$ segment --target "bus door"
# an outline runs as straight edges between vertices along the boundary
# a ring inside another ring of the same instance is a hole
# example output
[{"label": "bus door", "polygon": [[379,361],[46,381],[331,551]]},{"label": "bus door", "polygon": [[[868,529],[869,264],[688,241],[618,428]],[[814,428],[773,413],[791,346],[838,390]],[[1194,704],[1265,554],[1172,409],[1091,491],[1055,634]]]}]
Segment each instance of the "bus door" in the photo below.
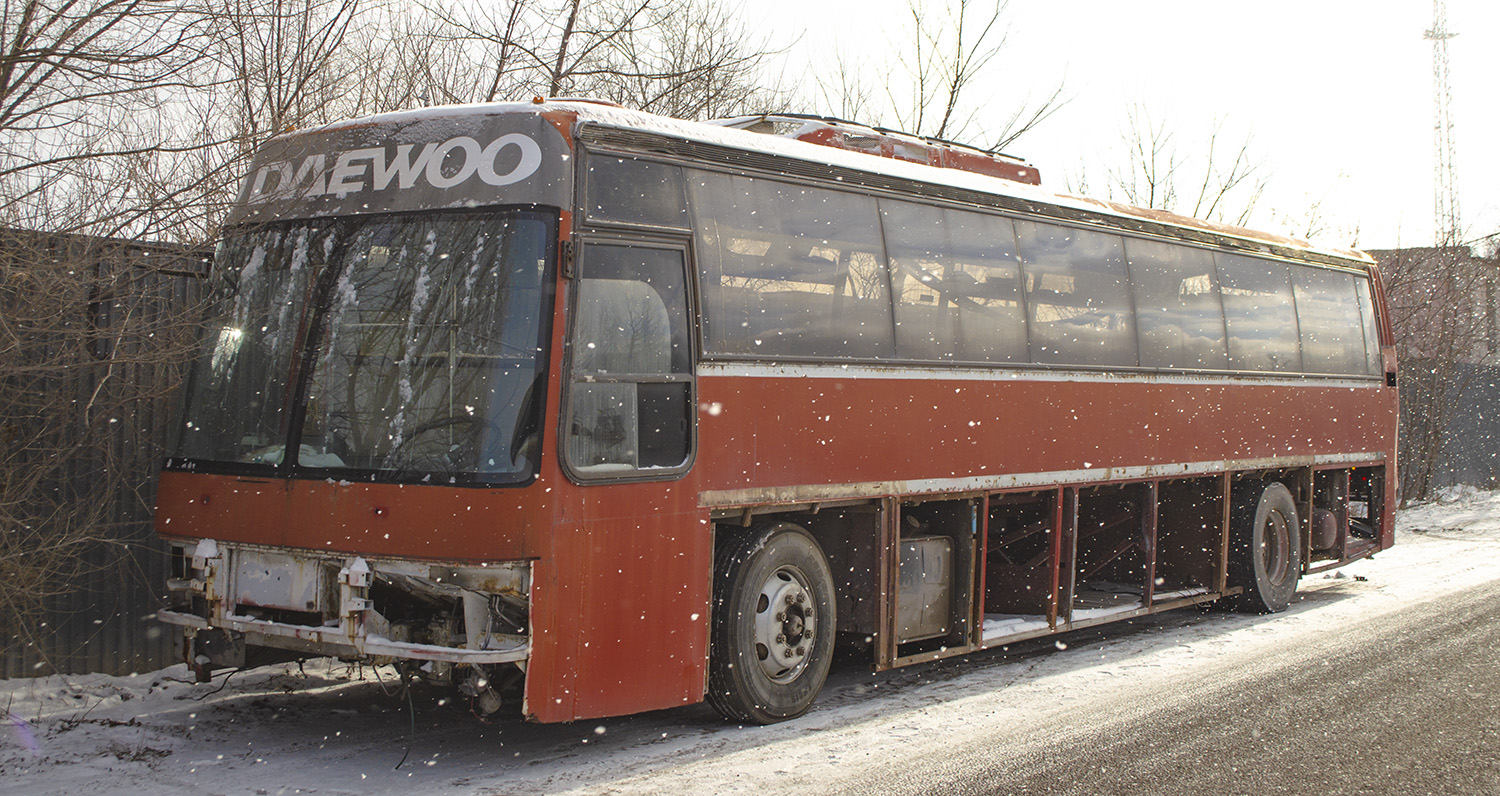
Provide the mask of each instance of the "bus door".
[{"label": "bus door", "polygon": [[696,437],[694,359],[686,244],[611,237],[586,237],[579,242],[571,292],[567,372],[560,443],[564,468],[571,482],[561,498],[549,569],[555,588],[546,620],[555,630],[552,650],[565,674],[546,687],[528,682],[528,710],[544,719],[554,711],[568,719],[612,715],[700,701],[704,691],[712,538],[690,477]]}]

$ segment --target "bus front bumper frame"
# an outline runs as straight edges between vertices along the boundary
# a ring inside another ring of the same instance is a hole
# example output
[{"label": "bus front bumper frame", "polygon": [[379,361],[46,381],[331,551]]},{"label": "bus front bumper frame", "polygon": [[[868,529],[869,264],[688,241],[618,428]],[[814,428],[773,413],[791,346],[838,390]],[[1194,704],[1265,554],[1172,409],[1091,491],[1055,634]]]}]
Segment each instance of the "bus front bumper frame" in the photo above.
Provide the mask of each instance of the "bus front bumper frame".
[{"label": "bus front bumper frame", "polygon": [[247,643],[332,657],[365,659],[379,657],[458,664],[486,664],[515,663],[523,666],[530,655],[530,642],[523,636],[493,636],[491,646],[483,649],[469,649],[395,641],[374,635],[349,636],[342,627],[316,627],[289,624],[232,615],[213,621],[194,614],[162,609],[155,614],[158,621],[194,632],[216,628],[243,634]]}]

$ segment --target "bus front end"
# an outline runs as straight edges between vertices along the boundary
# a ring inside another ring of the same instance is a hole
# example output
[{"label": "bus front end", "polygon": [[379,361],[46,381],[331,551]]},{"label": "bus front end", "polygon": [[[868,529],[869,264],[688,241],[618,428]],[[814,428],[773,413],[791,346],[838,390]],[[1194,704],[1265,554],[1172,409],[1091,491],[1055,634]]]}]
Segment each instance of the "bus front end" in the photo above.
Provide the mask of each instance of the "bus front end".
[{"label": "bus front end", "polygon": [[426,679],[457,684],[496,708],[495,680],[519,679],[529,657],[533,572],[550,518],[548,474],[542,468],[559,241],[573,199],[567,126],[523,105],[390,115],[277,138],[256,160],[215,258],[212,308],[199,354],[185,382],[184,413],[158,488],[157,531],[174,549],[171,605],[158,618],[184,629],[187,660],[203,678],[215,667],[241,666],[287,654],[403,663]]},{"label": "bus front end", "polygon": [[174,606],[157,614],[160,620],[186,628],[191,666],[203,677],[216,667],[240,668],[274,656],[263,654],[271,650],[380,663],[413,662],[413,669],[430,682],[457,685],[481,700],[486,713],[497,709],[501,671],[518,678],[529,655],[528,619],[530,575],[529,561],[501,562],[465,567],[395,558],[379,559],[268,548],[207,538],[173,544],[174,577],[168,583]]}]

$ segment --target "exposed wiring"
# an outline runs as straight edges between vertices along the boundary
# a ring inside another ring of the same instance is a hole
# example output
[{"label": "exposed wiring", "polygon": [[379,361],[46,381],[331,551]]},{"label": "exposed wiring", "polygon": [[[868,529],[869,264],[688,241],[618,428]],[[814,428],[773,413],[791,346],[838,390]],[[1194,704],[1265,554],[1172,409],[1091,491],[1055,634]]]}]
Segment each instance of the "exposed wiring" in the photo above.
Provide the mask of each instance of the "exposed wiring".
[{"label": "exposed wiring", "polygon": [[221,685],[214,690],[195,697],[195,701],[201,701],[209,697],[217,694],[223,691],[227,686],[234,675],[244,670],[244,667],[231,669]]},{"label": "exposed wiring", "polygon": [[402,689],[405,693],[409,708],[410,726],[405,750],[401,759],[395,767],[398,771],[407,760],[413,747],[415,732],[415,707],[408,673],[404,668],[401,672]]}]

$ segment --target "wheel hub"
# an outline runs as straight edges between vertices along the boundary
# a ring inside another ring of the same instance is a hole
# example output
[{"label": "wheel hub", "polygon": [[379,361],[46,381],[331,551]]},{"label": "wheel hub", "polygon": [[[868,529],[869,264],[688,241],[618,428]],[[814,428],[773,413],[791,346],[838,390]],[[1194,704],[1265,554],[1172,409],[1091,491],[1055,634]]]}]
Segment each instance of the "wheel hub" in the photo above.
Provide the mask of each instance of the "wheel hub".
[{"label": "wheel hub", "polygon": [[1289,566],[1290,528],[1287,518],[1277,511],[1273,511],[1268,514],[1262,536],[1261,545],[1262,567],[1271,583],[1280,583],[1287,577]]},{"label": "wheel hub", "polygon": [[755,647],[759,664],[764,674],[776,683],[786,683],[796,679],[806,667],[808,661],[807,652],[812,643],[816,626],[816,609],[811,600],[805,576],[796,568],[784,566],[774,571],[760,589],[754,625]]}]

